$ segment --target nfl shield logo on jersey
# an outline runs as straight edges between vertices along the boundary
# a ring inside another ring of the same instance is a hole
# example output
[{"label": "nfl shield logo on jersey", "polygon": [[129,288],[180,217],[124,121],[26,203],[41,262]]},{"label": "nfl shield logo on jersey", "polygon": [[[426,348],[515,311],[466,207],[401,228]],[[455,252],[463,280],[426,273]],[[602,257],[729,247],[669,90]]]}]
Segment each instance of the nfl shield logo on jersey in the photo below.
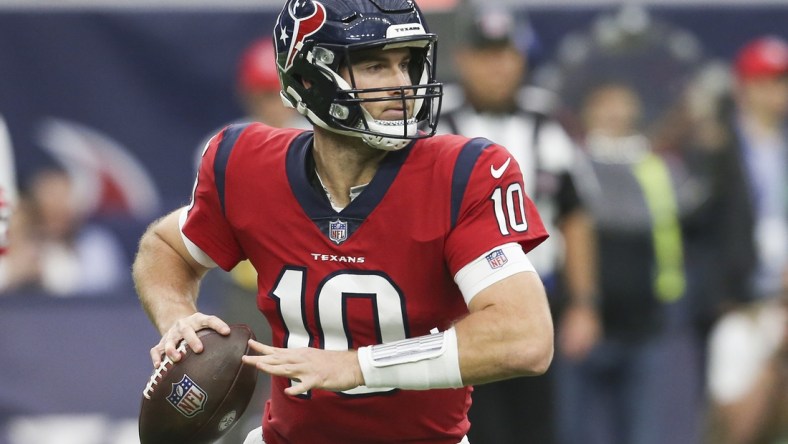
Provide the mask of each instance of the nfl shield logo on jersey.
[{"label": "nfl shield logo on jersey", "polygon": [[489,254],[485,257],[489,265],[494,269],[501,267],[509,261],[501,249],[497,249]]},{"label": "nfl shield logo on jersey", "polygon": [[348,223],[343,221],[339,220],[329,222],[329,239],[337,244],[340,244],[346,240],[348,235]]},{"label": "nfl shield logo on jersey", "polygon": [[167,398],[168,402],[172,405],[182,414],[189,419],[203,411],[207,400],[207,394],[204,390],[194,383],[188,375],[184,375],[178,384],[172,384],[172,389],[171,393]]}]

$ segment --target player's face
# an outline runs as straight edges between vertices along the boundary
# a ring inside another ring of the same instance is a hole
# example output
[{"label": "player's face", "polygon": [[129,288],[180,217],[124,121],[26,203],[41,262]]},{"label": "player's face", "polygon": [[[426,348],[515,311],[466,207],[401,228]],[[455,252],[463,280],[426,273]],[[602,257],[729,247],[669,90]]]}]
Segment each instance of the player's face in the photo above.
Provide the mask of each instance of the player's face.
[{"label": "player's face", "polygon": [[[408,68],[411,60],[410,50],[406,48],[360,51],[353,54],[351,69],[355,88],[363,89],[368,88],[401,87],[412,85]],[[414,100],[405,100],[403,109],[403,100],[387,100],[383,101],[364,102],[362,106],[377,120],[405,120],[413,114]],[[392,90],[358,94],[364,99],[389,97],[393,98],[402,96],[402,90]],[[352,84],[349,70],[347,66],[339,71],[345,80]]]}]

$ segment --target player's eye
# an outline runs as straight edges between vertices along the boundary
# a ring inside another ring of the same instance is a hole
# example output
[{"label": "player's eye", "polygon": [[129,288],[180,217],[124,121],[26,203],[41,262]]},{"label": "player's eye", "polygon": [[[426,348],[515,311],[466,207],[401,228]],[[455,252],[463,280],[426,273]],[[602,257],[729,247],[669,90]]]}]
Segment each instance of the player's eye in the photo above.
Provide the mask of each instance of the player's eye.
[{"label": "player's eye", "polygon": [[382,63],[376,62],[374,63],[370,63],[365,65],[363,69],[368,72],[374,73],[375,72],[380,72],[384,67]]}]

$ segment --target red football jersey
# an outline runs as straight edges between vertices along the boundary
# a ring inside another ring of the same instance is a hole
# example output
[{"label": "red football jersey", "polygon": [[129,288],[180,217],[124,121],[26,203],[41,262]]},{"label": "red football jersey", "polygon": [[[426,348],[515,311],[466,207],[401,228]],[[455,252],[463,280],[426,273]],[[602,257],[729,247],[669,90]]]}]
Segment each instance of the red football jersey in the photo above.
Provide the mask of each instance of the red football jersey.
[{"label": "red football jersey", "polygon": [[[527,252],[548,237],[534,206],[525,194],[520,169],[505,149],[485,140],[449,135],[418,140],[384,158],[373,180],[342,212],[336,212],[322,193],[309,184],[313,133],[289,129],[275,129],[257,123],[230,126],[212,140],[203,157],[194,195],[182,232],[226,271],[247,257],[258,272],[258,305],[271,325],[275,347],[312,347],[341,350],[429,334],[432,329],[444,330],[469,311],[453,277],[461,268],[495,246],[518,241]],[[265,440],[268,444],[397,442],[457,444],[467,432],[471,388],[422,391],[355,389],[340,393],[317,390],[295,397],[282,393],[291,381],[274,376],[271,397],[263,419]],[[488,260],[495,267],[501,257]]]}]

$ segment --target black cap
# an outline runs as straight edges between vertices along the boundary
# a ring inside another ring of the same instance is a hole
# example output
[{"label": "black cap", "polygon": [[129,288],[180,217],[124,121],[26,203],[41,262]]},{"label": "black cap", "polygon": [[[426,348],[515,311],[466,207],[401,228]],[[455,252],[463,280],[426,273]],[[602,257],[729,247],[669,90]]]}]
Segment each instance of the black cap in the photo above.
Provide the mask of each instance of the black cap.
[{"label": "black cap", "polygon": [[533,32],[527,19],[518,16],[512,11],[499,7],[474,8],[468,7],[466,12],[458,17],[458,39],[462,45],[474,48],[486,48],[491,47],[514,46],[522,52],[526,53],[534,38]]}]

